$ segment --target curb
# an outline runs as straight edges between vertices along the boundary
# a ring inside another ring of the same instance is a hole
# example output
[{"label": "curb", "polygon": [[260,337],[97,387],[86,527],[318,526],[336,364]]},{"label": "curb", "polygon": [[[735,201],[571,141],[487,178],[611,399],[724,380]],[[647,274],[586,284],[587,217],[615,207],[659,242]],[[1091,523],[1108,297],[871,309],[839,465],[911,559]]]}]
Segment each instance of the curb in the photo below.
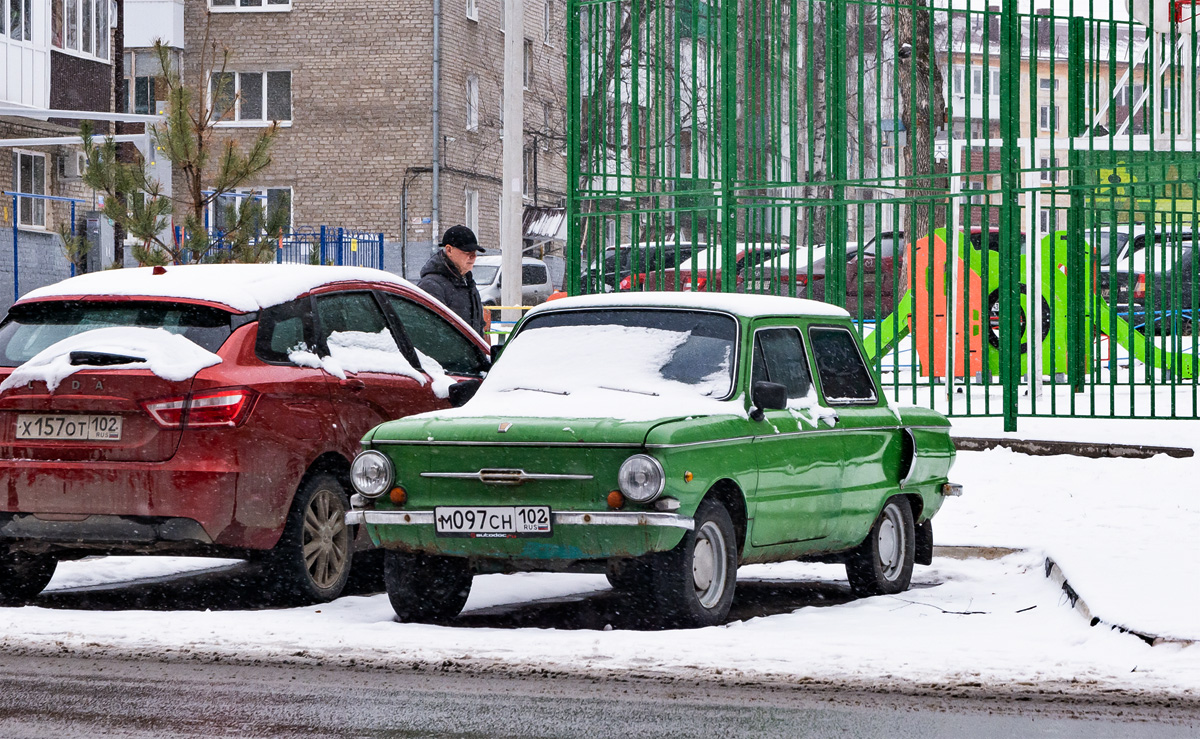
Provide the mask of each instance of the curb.
[{"label": "curb", "polygon": [[1046,577],[1058,584],[1070,602],[1072,608],[1086,618],[1093,627],[1102,625],[1123,633],[1127,633],[1137,637],[1151,646],[1157,646],[1161,644],[1173,644],[1183,646],[1189,646],[1197,643],[1196,640],[1159,636],[1131,629],[1105,621],[1095,614],[1079,594],[1070,584],[1065,574],[1055,561],[1048,557],[1044,561]]},{"label": "curb", "polygon": [[976,437],[952,437],[956,449],[962,451],[983,451],[1000,447],[1007,448],[1013,451],[1034,456],[1069,455],[1093,458],[1122,458],[1145,459],[1161,454],[1176,458],[1189,458],[1195,455],[1194,449],[1187,447],[1174,447],[1105,443]]}]

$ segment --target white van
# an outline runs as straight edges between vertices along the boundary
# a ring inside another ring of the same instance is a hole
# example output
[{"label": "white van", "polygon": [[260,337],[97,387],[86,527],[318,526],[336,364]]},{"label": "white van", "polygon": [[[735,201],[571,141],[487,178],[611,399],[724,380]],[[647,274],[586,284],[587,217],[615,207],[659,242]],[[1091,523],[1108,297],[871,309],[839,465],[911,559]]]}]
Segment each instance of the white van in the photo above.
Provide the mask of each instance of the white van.
[{"label": "white van", "polygon": [[[522,305],[530,306],[539,304],[545,301],[554,290],[547,266],[542,260],[526,257],[522,261]],[[472,271],[482,301],[485,306],[501,306],[501,255],[489,255],[478,257]]]}]

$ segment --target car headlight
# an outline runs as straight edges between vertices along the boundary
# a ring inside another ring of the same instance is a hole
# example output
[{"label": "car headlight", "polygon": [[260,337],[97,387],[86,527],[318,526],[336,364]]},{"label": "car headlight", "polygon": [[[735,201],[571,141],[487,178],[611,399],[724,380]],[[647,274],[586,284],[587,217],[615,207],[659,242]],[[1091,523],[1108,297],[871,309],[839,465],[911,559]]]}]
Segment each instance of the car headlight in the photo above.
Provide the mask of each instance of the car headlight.
[{"label": "car headlight", "polygon": [[360,453],[356,456],[351,465],[351,481],[353,486],[359,493],[368,498],[376,498],[384,494],[392,485],[394,478],[394,468],[390,458],[378,451],[368,450]]},{"label": "car headlight", "polygon": [[619,490],[629,499],[639,503],[647,503],[658,497],[663,491],[665,484],[665,475],[661,464],[653,457],[641,453],[630,457],[621,465],[618,475]]}]

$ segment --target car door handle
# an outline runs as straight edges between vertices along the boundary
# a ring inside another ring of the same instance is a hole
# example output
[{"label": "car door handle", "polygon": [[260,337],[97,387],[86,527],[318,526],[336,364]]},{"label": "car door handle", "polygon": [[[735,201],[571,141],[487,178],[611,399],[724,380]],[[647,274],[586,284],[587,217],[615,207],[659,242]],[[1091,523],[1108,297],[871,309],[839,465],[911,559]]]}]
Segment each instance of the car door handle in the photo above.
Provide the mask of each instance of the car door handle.
[{"label": "car door handle", "polygon": [[339,384],[343,387],[355,392],[365,389],[366,385],[364,381],[357,379],[347,379],[345,380],[341,380]]}]

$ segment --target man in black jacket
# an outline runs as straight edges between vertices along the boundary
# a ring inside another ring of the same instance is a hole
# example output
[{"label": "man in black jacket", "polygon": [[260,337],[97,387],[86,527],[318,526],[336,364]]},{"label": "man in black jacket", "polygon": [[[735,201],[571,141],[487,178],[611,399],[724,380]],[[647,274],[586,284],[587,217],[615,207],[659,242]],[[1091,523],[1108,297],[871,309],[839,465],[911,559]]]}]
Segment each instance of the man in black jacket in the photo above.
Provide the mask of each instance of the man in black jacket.
[{"label": "man in black jacket", "polygon": [[434,253],[422,268],[417,285],[439,300],[468,323],[475,330],[482,335],[490,322],[485,314],[471,271],[478,253],[483,251],[471,229],[461,224],[447,229],[441,241],[442,249]]}]

